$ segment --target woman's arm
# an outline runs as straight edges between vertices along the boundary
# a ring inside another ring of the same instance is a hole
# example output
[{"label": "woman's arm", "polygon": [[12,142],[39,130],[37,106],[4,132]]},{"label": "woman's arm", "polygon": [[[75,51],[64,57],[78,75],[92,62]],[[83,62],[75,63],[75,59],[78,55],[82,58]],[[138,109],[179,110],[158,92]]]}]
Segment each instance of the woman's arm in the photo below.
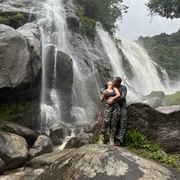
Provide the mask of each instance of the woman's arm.
[{"label": "woman's arm", "polygon": [[103,93],[100,98],[100,101],[103,102],[105,98],[105,94]]},{"label": "woman's arm", "polygon": [[101,98],[100,96],[100,101],[103,102],[105,100],[108,93],[107,94],[107,90],[104,90],[102,93]]},{"label": "woman's arm", "polygon": [[114,86],[114,90],[116,94],[115,96],[108,98],[106,102],[109,104],[111,104],[116,100],[119,98],[120,98],[121,95],[120,94],[119,90],[115,87]]}]

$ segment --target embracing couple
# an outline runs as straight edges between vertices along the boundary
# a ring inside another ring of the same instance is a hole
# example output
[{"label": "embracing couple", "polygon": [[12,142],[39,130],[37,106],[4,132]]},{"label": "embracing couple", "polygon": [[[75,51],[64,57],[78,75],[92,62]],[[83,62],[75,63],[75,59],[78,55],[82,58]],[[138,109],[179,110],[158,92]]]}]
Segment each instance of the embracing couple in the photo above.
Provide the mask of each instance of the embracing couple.
[{"label": "embracing couple", "polygon": [[104,136],[107,130],[109,129],[109,144],[112,145],[121,146],[123,143],[123,138],[126,130],[127,118],[126,98],[127,90],[126,86],[122,85],[121,86],[122,79],[119,77],[115,77],[114,76],[113,81],[109,81],[105,84],[105,88],[102,90],[102,94],[100,98],[101,102],[105,101],[105,107],[103,116],[103,120],[100,133],[99,144],[103,144],[104,142]]}]

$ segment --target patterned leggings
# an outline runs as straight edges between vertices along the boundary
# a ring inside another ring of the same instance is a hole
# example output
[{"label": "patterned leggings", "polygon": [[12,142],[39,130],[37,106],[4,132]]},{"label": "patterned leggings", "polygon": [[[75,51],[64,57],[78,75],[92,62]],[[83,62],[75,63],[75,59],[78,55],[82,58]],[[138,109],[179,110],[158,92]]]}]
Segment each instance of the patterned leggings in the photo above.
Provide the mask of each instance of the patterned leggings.
[{"label": "patterned leggings", "polygon": [[104,135],[104,134],[107,130],[109,126],[110,134],[111,136],[115,136],[117,129],[117,125],[120,115],[120,107],[119,103],[109,104],[106,103],[105,106],[105,108],[103,116],[103,120],[101,128],[100,134]]}]

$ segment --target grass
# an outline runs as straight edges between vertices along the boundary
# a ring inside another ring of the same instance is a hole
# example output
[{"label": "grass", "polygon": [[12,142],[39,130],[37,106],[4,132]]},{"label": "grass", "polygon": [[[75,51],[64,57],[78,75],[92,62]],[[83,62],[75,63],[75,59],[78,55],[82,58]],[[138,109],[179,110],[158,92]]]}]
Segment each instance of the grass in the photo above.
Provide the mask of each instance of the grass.
[{"label": "grass", "polygon": [[[158,145],[151,142],[138,130],[137,129],[133,129],[131,130],[127,130],[124,137],[125,144],[124,145],[125,148],[137,154],[142,157],[159,163],[171,165],[171,166],[176,168],[180,170],[180,154],[166,154]],[[99,135],[95,137],[95,141],[93,142],[98,143],[99,141]],[[105,141],[107,141],[108,137],[107,133],[105,133]]]},{"label": "grass", "polygon": [[179,105],[180,105],[180,91],[179,91],[174,94],[170,95],[166,95],[163,100],[163,101],[166,106]]},{"label": "grass", "polygon": [[136,129],[131,129],[133,130],[128,130],[125,134],[124,141],[125,139],[125,147],[130,150],[141,156],[154,161],[161,163],[167,164],[172,166],[180,170],[180,154],[167,154],[157,145],[149,141],[148,140],[147,138]]}]

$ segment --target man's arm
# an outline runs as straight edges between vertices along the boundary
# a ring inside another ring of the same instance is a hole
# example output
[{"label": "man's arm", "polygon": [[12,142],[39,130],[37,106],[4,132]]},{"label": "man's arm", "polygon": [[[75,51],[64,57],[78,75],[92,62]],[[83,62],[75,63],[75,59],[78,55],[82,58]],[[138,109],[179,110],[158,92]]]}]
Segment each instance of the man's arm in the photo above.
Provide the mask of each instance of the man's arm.
[{"label": "man's arm", "polygon": [[115,102],[119,102],[123,100],[124,99],[126,99],[127,91],[127,87],[126,86],[122,86],[121,93],[120,91],[121,95],[120,98],[116,99]]},{"label": "man's arm", "polygon": [[119,87],[122,89],[119,89],[120,93],[120,97],[113,98],[111,97],[106,100],[107,103],[110,104],[117,102],[121,102],[122,100],[126,98],[127,93],[127,89],[126,86],[121,86],[123,87]]}]

